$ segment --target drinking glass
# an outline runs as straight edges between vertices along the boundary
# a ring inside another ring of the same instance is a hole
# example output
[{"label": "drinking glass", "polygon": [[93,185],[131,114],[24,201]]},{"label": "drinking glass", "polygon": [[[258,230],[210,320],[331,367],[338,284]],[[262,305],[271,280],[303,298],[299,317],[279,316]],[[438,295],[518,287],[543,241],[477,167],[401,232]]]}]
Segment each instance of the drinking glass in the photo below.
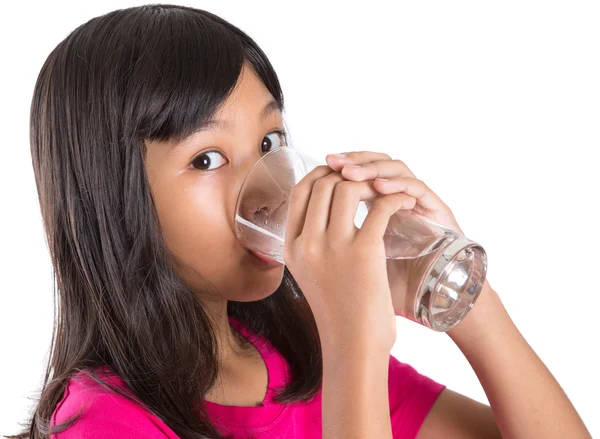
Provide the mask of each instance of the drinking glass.
[{"label": "drinking glass", "polygon": [[[401,315],[436,331],[445,332],[456,326],[473,306],[484,284],[487,268],[487,256],[482,246],[459,233],[411,210],[400,210],[391,216],[384,237],[385,250],[388,261],[388,275],[393,260],[424,258],[428,264],[414,264],[420,266],[417,282],[410,282]],[[244,246],[264,260],[284,264],[283,253],[286,220],[290,190],[316,166],[327,164],[324,160],[318,160],[290,146],[283,146],[268,152],[257,161],[243,181],[236,203],[234,220],[236,236]],[[356,227],[360,228],[372,203],[368,200],[360,202],[354,221]]]}]

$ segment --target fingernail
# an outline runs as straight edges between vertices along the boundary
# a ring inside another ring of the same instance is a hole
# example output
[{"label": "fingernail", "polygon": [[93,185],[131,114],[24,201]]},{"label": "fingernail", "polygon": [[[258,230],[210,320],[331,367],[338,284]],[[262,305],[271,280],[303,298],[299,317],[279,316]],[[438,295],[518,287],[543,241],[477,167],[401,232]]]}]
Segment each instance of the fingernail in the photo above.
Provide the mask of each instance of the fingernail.
[{"label": "fingernail", "polygon": [[386,178],[376,178],[377,181],[386,182],[392,181],[390,179]]},{"label": "fingernail", "polygon": [[347,154],[345,153],[340,153],[336,154],[333,154],[331,155],[337,158],[347,158]]}]

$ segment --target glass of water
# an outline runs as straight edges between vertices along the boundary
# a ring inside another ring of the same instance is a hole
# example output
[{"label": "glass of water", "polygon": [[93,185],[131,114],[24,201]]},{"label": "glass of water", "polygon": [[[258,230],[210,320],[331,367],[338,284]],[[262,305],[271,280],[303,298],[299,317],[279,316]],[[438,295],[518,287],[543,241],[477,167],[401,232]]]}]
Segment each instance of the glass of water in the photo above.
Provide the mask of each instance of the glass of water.
[{"label": "glass of water", "polygon": [[[457,232],[411,210],[400,210],[390,218],[384,239],[389,274],[393,260],[426,258],[427,262],[425,269],[421,266],[416,283],[412,281],[400,314],[436,331],[445,332],[456,326],[473,306],[484,284],[487,268],[487,255],[480,245]],[[258,160],[244,180],[236,202],[234,223],[236,235],[243,245],[263,259],[284,264],[283,253],[286,220],[289,196],[292,188],[315,167],[327,164],[291,147],[285,146],[270,151]],[[370,208],[370,201],[361,201],[354,220],[356,227],[360,228]]]}]

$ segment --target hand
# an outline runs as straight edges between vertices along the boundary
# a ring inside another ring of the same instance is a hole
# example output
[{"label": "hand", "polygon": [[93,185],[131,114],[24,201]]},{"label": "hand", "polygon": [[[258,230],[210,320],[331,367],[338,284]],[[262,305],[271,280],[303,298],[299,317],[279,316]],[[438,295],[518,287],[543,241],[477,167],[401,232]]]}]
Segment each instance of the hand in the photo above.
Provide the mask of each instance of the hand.
[{"label": "hand", "polygon": [[[346,157],[341,158],[334,155],[328,155],[326,159],[332,170],[340,172],[345,179],[356,182],[372,181],[374,189],[381,194],[396,194],[402,197],[402,209],[411,210],[420,215],[431,219],[464,235],[449,207],[422,181],[415,176],[405,163],[399,160],[392,160],[388,154],[365,151],[348,153]],[[410,313],[412,304],[406,303],[407,291],[418,287],[418,283],[436,253],[414,259],[387,260],[388,279],[395,313],[407,317]]]},{"label": "hand", "polygon": [[[340,173],[334,172],[327,166],[319,166],[303,178],[292,190],[289,201],[283,257],[288,268],[301,288],[313,312],[324,350],[359,344],[373,347],[379,352],[387,351],[387,356],[396,338],[395,318],[387,276],[383,235],[390,218],[400,207],[404,196],[398,194],[382,195],[375,191],[371,181],[355,182],[345,180]],[[361,229],[355,228],[354,219],[360,200],[373,200],[373,204]]]}]

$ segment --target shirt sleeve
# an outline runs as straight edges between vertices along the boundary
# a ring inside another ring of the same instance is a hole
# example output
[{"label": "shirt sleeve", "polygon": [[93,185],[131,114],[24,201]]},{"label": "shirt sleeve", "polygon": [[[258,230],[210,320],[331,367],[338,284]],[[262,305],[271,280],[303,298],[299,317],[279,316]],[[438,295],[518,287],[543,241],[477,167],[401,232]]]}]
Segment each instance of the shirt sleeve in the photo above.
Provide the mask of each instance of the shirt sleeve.
[{"label": "shirt sleeve", "polygon": [[150,439],[175,439],[179,437],[157,417],[120,395],[113,393],[100,393],[80,391],[70,393],[67,385],[64,396],[57,406],[52,418],[52,425],[56,425],[65,421],[83,409],[81,416],[69,427],[61,432],[52,434],[50,439],[118,439],[130,439],[143,437]]},{"label": "shirt sleeve", "polygon": [[430,378],[421,374],[408,364],[401,362],[394,357],[390,355],[389,376],[389,399],[393,439],[415,439],[429,411],[441,392],[446,386],[437,382]]}]

